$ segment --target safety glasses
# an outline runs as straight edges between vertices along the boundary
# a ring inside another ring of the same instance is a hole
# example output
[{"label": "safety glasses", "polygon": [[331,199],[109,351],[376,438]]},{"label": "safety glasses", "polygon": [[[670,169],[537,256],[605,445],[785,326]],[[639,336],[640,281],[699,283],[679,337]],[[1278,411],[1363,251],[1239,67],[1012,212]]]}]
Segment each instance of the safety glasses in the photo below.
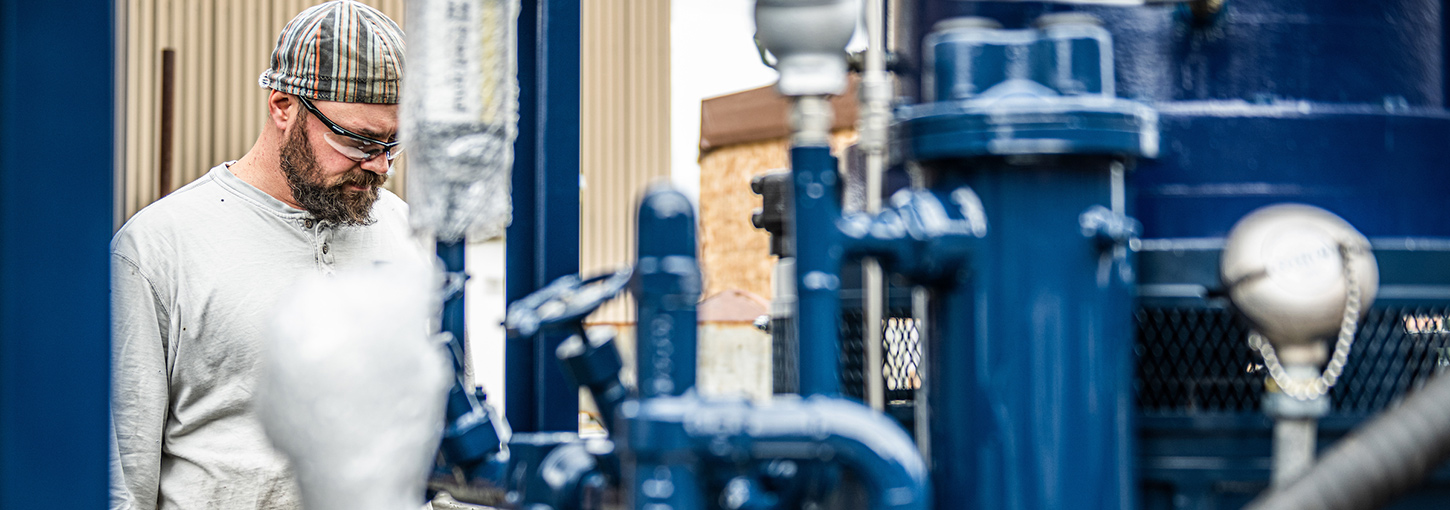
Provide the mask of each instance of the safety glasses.
[{"label": "safety glasses", "polygon": [[403,149],[399,141],[387,142],[377,140],[350,131],[337,125],[319,111],[311,101],[304,97],[296,96],[304,107],[315,116],[329,129],[331,133],[324,133],[324,138],[333,148],[346,157],[354,161],[363,162],[370,160],[382,154],[390,164]]}]

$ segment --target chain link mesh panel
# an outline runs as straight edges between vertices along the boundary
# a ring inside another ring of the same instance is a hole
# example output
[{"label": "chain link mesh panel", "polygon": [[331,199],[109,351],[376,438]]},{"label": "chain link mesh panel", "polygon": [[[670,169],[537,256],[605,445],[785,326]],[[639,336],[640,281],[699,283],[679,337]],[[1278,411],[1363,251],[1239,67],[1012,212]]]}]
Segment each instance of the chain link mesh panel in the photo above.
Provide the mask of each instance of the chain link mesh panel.
[{"label": "chain link mesh panel", "polygon": [[[1135,348],[1137,402],[1142,413],[1151,416],[1181,416],[1201,414],[1240,414],[1260,412],[1265,376],[1262,360],[1245,342],[1249,330],[1227,309],[1158,307],[1140,307],[1135,316],[1138,332]],[[1450,306],[1376,307],[1362,318],[1355,346],[1340,382],[1330,391],[1334,414],[1369,415],[1380,411],[1450,364]],[[920,364],[919,335],[907,309],[891,309],[885,322],[883,371],[887,401],[911,401],[919,382],[917,371]],[[841,320],[842,386],[847,395],[860,400],[864,393],[861,311],[846,310]]]},{"label": "chain link mesh panel", "polygon": [[[1266,373],[1260,357],[1245,343],[1248,330],[1228,309],[1143,307],[1136,313],[1137,400],[1142,413],[1151,416],[1180,416],[1202,414],[1259,413]],[[1362,318],[1355,346],[1338,384],[1330,391],[1333,414],[1364,415],[1377,413],[1445,367],[1450,338],[1450,308],[1440,307],[1376,307]]]}]

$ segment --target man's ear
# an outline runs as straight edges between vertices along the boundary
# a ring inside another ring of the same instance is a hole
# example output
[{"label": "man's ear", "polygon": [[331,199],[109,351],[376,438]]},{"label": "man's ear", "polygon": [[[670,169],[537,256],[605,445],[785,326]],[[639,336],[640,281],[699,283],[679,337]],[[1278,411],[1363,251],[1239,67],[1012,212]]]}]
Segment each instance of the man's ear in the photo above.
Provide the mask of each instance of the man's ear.
[{"label": "man's ear", "polygon": [[286,131],[289,125],[297,115],[297,111],[301,105],[293,96],[273,89],[269,94],[267,102],[269,114],[269,121],[280,131]]}]

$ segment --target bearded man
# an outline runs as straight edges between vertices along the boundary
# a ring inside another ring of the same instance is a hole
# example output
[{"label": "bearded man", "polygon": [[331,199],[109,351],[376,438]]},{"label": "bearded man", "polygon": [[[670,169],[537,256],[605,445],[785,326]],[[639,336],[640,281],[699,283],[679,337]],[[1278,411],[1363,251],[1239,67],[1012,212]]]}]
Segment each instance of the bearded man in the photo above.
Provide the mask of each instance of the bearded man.
[{"label": "bearded man", "polygon": [[381,186],[400,147],[396,141],[398,98],[404,61],[403,32],[381,12],[356,2],[344,0],[322,4],[302,12],[283,29],[261,83],[268,90],[267,121],[253,148],[238,160],[217,165],[204,176],[138,212],[116,235],[112,244],[113,284],[113,509],[292,509],[301,506],[294,479],[284,457],[271,447],[251,406],[260,347],[275,305],[289,285],[303,276],[391,262],[417,261],[423,254],[408,228],[406,205]]}]

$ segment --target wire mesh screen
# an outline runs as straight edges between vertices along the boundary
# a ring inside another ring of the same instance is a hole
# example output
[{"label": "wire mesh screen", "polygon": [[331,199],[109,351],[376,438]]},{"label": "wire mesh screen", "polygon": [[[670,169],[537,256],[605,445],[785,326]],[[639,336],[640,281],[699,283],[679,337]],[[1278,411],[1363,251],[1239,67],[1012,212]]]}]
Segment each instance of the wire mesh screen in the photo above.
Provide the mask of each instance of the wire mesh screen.
[{"label": "wire mesh screen", "polygon": [[[1145,415],[1160,416],[1251,413],[1259,411],[1265,374],[1261,359],[1246,344],[1247,329],[1227,309],[1143,307],[1136,314],[1138,332],[1136,345],[1138,405]],[[1344,373],[1331,392],[1332,409],[1335,414],[1360,415],[1378,412],[1449,364],[1450,307],[1376,307],[1364,316]]]},{"label": "wire mesh screen", "polygon": [[[1260,357],[1246,345],[1247,327],[1226,309],[1148,306],[1138,309],[1135,318],[1138,333],[1135,345],[1137,402],[1142,414],[1153,416],[1259,413],[1266,373]],[[1450,367],[1450,306],[1422,306],[1418,307],[1376,307],[1364,315],[1346,369],[1331,393],[1332,412],[1343,415],[1369,415],[1382,410],[1436,373]],[[908,309],[890,309],[884,322],[883,373],[888,402],[909,403],[919,385],[920,337]],[[864,393],[863,321],[860,310],[846,310],[841,317],[842,388],[847,395],[862,400]]]},{"label": "wire mesh screen", "polygon": [[[899,403],[913,400],[914,391],[919,385],[918,367],[920,362],[919,336],[909,308],[889,308],[883,323],[883,375],[886,401]],[[842,387],[846,395],[858,399],[864,399],[864,322],[862,312],[856,309],[848,309],[843,312],[840,331],[841,343]]]}]

